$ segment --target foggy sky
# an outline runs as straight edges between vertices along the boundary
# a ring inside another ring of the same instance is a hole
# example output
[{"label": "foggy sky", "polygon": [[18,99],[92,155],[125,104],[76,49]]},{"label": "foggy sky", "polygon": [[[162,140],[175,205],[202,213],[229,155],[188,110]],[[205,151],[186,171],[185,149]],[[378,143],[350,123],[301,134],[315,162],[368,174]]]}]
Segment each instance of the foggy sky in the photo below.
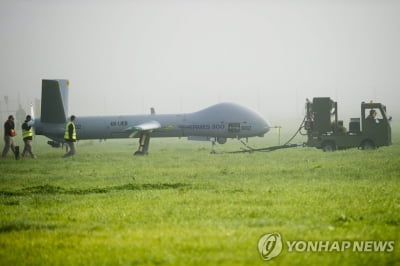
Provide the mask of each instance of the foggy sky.
[{"label": "foggy sky", "polygon": [[4,95],[17,99],[18,92],[23,103],[41,95],[41,79],[56,78],[70,79],[69,112],[80,116],[87,115],[148,113],[151,106],[159,113],[191,112],[219,102],[230,101],[239,103],[257,110],[274,124],[283,124],[282,120],[298,120],[302,118],[305,98],[320,96],[332,97],[339,102],[339,117],[359,117],[360,102],[373,100],[385,102],[390,113],[399,115],[400,83],[400,1],[370,0],[261,1],[251,0],[242,1],[188,0],[163,1],[151,0],[136,1],[54,0],[0,0],[0,101]]}]

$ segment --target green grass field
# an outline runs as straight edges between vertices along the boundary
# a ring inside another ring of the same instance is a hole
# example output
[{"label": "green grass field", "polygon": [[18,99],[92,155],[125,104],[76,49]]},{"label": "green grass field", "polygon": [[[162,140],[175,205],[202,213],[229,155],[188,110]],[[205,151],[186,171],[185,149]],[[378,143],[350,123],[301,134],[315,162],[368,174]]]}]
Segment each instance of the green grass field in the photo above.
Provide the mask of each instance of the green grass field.
[{"label": "green grass field", "polygon": [[[150,156],[140,157],[131,156],[137,145],[137,140],[93,141],[83,141],[78,144],[78,153],[74,158],[62,159],[63,150],[48,147],[44,138],[36,138],[34,149],[38,156],[36,160],[25,158],[17,161],[10,157],[0,160],[0,265],[240,265],[400,265],[400,141],[394,137],[394,145],[370,151],[363,151],[355,149],[327,153],[311,148],[296,148],[265,153],[243,154],[210,154],[210,144],[177,139],[151,139]],[[258,240],[264,233],[280,232],[284,241],[395,241],[394,251],[355,252],[351,251],[291,252],[285,247],[279,256],[266,262],[262,260],[257,248]],[[257,147],[268,146],[274,137],[254,139],[250,141]],[[226,145],[217,147],[219,151],[236,150],[241,146],[229,140]]]}]

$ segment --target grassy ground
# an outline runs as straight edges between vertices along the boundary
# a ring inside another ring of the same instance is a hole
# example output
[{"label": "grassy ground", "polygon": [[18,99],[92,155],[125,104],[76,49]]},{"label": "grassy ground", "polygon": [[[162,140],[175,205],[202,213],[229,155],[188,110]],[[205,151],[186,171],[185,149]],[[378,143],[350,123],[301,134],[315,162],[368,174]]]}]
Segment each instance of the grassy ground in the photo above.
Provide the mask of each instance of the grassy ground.
[{"label": "grassy ground", "polygon": [[[319,265],[400,265],[400,142],[394,138],[395,145],[371,151],[349,150],[327,153],[311,148],[299,148],[252,154],[209,154],[210,144],[176,139],[152,139],[150,156],[133,158],[132,153],[137,148],[136,140],[107,141],[101,144],[96,141],[79,142],[78,153],[74,158],[61,159],[62,151],[48,147],[43,138],[37,138],[34,147],[39,159],[34,160],[27,158],[17,161],[10,157],[0,160],[0,265],[152,265],[159,264],[182,265],[292,265],[296,264]],[[395,250],[391,252],[355,252],[348,250],[341,252],[290,252],[284,247],[282,254],[266,263],[261,258],[257,248],[258,240],[264,233],[279,232],[285,241],[301,240],[308,241],[395,241]],[[240,146],[231,142],[217,148],[221,151],[236,150]],[[266,146],[258,139],[255,146]]]}]

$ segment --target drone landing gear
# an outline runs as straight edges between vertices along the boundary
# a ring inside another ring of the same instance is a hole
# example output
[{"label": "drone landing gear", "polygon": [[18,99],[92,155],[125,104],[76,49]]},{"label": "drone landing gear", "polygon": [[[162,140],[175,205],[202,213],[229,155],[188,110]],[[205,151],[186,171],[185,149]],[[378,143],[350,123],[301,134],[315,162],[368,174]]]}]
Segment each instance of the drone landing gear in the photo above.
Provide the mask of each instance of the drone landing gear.
[{"label": "drone landing gear", "polygon": [[139,141],[139,146],[138,150],[134,153],[135,157],[137,155],[148,155],[148,151],[150,140],[150,135],[148,132],[144,132],[140,134]]},{"label": "drone landing gear", "polygon": [[209,153],[213,154],[216,154],[215,148],[216,142],[215,138],[211,138],[211,146],[212,144],[211,148],[211,152]]}]

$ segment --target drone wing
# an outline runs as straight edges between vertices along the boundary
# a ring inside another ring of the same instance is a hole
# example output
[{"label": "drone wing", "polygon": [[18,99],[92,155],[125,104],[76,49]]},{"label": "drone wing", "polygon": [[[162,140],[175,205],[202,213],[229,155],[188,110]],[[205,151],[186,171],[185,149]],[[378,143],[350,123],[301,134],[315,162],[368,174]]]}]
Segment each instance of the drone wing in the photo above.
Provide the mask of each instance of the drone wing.
[{"label": "drone wing", "polygon": [[156,129],[157,129],[161,128],[161,124],[158,122],[153,120],[151,121],[143,122],[143,123],[131,126],[125,129],[125,131],[129,132],[133,132],[132,133],[130,136],[130,137],[134,137],[138,132],[150,132]]}]

